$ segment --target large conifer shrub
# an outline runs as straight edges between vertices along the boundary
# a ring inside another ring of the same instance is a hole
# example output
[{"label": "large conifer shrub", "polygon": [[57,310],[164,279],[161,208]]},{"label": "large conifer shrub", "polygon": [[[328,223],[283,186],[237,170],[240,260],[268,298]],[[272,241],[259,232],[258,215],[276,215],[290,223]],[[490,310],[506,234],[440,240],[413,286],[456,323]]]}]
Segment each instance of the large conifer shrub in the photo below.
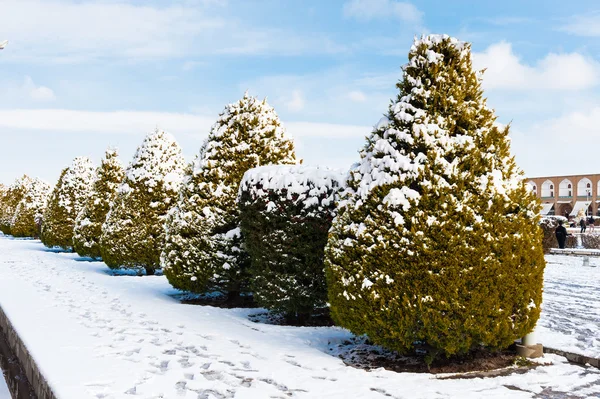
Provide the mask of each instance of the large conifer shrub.
[{"label": "large conifer shrub", "polygon": [[324,308],[327,300],[327,292],[323,262],[325,245],[335,210],[335,197],[342,185],[344,175],[338,171],[312,167],[280,165],[257,167],[246,172],[240,186],[239,201],[241,229],[245,247],[251,257],[251,288],[255,299],[260,306],[285,314],[288,319],[305,320],[317,309]]},{"label": "large conifer shrub", "polygon": [[125,171],[125,177],[119,188],[102,227],[102,234],[100,243],[101,257],[110,268],[127,268],[145,271],[147,275],[152,275],[160,266],[160,254],[164,244],[165,234],[163,226],[166,214],[174,206],[182,179],[185,162],[179,146],[172,135],[157,129],[146,137],[136,152],[132,161]]},{"label": "large conifer shrub", "polygon": [[38,178],[29,179],[24,187],[24,194],[16,209],[11,225],[11,234],[16,237],[39,237],[41,226],[48,198],[52,188],[49,184]]},{"label": "large conifer shrub", "polygon": [[532,330],[540,314],[544,263],[538,201],[525,188],[522,174],[510,153],[508,129],[496,125],[493,111],[486,106],[478,73],[472,70],[470,45],[444,35],[432,35],[416,39],[410,51],[403,78],[397,85],[399,94],[389,107],[387,115],[375,127],[361,153],[361,160],[350,172],[326,249],[326,264],[332,317],[341,325],[358,334],[367,334],[375,343],[402,352],[410,351],[417,342],[426,344],[432,357],[437,353],[448,355],[465,353],[478,346],[505,347]]},{"label": "large conifer shrub", "polygon": [[111,203],[115,198],[118,187],[124,178],[124,171],[115,149],[108,149],[105,154],[104,158],[101,162],[101,166],[97,169],[95,178],[91,193],[75,222],[73,240],[74,250],[80,255],[95,258],[101,258],[100,245],[100,239],[102,232],[102,226],[105,221]]},{"label": "large conifer shrub", "polygon": [[48,199],[47,205],[43,215],[43,220],[41,232],[41,239],[43,244],[48,247],[60,247],[66,250],[72,250],[73,242],[73,231],[75,223],[75,219],[83,207],[85,202],[90,194],[90,187],[92,186],[94,177],[94,166],[90,159],[86,157],[78,157],[73,160],[71,165],[63,170],[56,185],[53,190]]},{"label": "large conifer shrub", "polygon": [[174,287],[199,293],[216,290],[226,293],[233,299],[247,289],[249,258],[242,246],[242,241],[239,231],[239,212],[236,201],[240,181],[247,170],[261,165],[276,164],[296,164],[293,141],[288,138],[274,109],[265,102],[246,94],[236,103],[227,105],[212,128],[195,161],[187,170],[177,206],[170,214],[165,227],[167,233],[166,246],[161,258],[165,274]]},{"label": "large conifer shrub", "polygon": [[1,195],[2,195],[0,211],[0,230],[5,234],[11,234],[11,225],[18,205],[21,201],[28,185],[31,180],[27,175],[23,175],[22,177],[15,180],[13,184],[5,188]]}]

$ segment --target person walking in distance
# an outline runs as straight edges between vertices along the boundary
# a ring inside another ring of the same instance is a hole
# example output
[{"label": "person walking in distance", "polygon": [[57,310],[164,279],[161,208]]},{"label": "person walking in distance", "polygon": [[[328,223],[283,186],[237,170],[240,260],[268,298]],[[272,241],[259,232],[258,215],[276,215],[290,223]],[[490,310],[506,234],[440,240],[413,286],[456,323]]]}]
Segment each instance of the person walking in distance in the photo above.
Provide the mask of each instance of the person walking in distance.
[{"label": "person walking in distance", "polygon": [[588,222],[590,227],[590,233],[595,232],[595,220],[593,216],[594,215],[590,215]]},{"label": "person walking in distance", "polygon": [[586,230],[586,222],[585,217],[582,217],[579,223],[581,228],[580,233],[584,233]]},{"label": "person walking in distance", "polygon": [[566,238],[568,234],[566,229],[563,225],[563,221],[559,219],[558,224],[559,224],[556,228],[555,233],[558,243],[560,249],[564,249],[565,248],[565,244]]}]

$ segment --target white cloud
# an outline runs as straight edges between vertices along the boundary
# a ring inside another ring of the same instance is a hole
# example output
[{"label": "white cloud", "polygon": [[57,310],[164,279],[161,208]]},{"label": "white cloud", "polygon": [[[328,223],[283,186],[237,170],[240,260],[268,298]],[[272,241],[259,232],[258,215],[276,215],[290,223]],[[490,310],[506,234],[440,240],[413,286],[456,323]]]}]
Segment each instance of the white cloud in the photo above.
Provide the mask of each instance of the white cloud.
[{"label": "white cloud", "polygon": [[559,28],[564,31],[580,36],[595,37],[600,36],[600,12],[590,13],[590,14],[574,16],[568,23]]},{"label": "white cloud", "polygon": [[183,71],[188,72],[193,70],[201,66],[203,66],[207,64],[206,62],[202,61],[187,61],[183,63],[182,69]]},{"label": "white cloud", "polygon": [[[118,111],[106,112],[84,111],[61,109],[6,109],[0,111],[0,127],[18,129],[96,134],[106,134],[115,133],[136,134],[149,131],[157,126],[173,133],[197,136],[208,133],[216,118],[186,113],[151,112],[139,111]],[[363,126],[304,122],[284,122],[284,125],[294,137],[326,137],[330,138],[359,137],[364,137],[371,131],[371,127]]]},{"label": "white cloud", "polygon": [[25,92],[27,96],[36,101],[44,102],[45,101],[52,101],[56,99],[54,92],[50,88],[43,86],[36,86],[31,77],[26,76],[22,88]]},{"label": "white cloud", "polygon": [[293,90],[291,97],[291,98],[286,101],[286,105],[287,109],[293,112],[297,112],[302,110],[304,108],[305,102],[301,92],[298,90]]},{"label": "white cloud", "polygon": [[519,164],[529,176],[540,176],[591,173],[596,173],[600,168],[600,158],[594,155],[600,146],[600,135],[597,130],[600,125],[600,106],[595,106],[564,114],[559,117],[547,119],[533,125],[512,129],[513,143],[513,151]]},{"label": "white cloud", "polygon": [[348,98],[353,101],[358,102],[365,102],[367,98],[366,97],[366,96],[362,91],[358,90],[353,90],[355,91],[350,91],[348,94]]},{"label": "white cloud", "polygon": [[279,29],[248,26],[245,20],[238,19],[221,6],[223,1],[186,1],[166,6],[151,5],[144,2],[130,4],[124,0],[92,0],[84,2],[64,0],[2,0],[0,18],[0,33],[11,41],[11,46],[3,54],[3,60],[67,63],[83,62],[95,59],[128,60],[167,58],[180,58],[221,53],[230,54],[276,54],[323,53],[345,51],[322,35],[298,35]]},{"label": "white cloud", "polygon": [[597,62],[578,53],[549,54],[532,65],[524,64],[513,51],[511,44],[506,42],[501,42],[488,47],[483,53],[473,53],[473,59],[474,67],[478,69],[486,69],[483,79],[484,88],[493,89],[527,90],[531,89],[576,90],[581,90],[596,86],[599,80],[600,68]]},{"label": "white cloud", "polygon": [[344,4],[343,9],[344,16],[348,17],[352,17],[362,21],[367,21],[375,19],[395,18],[408,23],[419,24],[421,21],[423,13],[415,6],[411,3],[392,0],[351,0]]}]

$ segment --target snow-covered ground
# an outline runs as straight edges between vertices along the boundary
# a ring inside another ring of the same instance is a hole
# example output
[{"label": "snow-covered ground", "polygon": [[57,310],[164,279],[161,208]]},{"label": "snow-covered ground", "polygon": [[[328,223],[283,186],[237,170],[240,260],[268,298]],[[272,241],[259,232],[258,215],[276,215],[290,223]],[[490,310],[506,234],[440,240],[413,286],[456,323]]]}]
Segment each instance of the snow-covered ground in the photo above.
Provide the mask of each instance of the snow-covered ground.
[{"label": "snow-covered ground", "polygon": [[[17,329],[58,396],[64,399],[105,398],[330,398],[493,398],[600,397],[600,370],[568,364],[559,356],[546,356],[555,365],[539,367],[526,373],[494,378],[454,379],[444,380],[428,374],[397,373],[380,369],[369,372],[347,366],[338,358],[329,354],[329,347],[352,337],[347,331],[335,327],[305,328],[266,325],[250,322],[247,317],[257,309],[228,310],[202,306],[182,305],[170,295],[176,293],[163,277],[112,276],[104,263],[87,261],[73,254],[51,252],[35,240],[17,240],[0,236],[0,304]],[[569,334],[568,328],[584,329],[581,322],[573,319],[573,312],[581,321],[590,315],[598,316],[598,296],[591,296],[587,305],[581,287],[598,283],[597,269],[571,265],[571,258],[551,257],[548,272],[548,306],[542,318],[541,340],[551,339],[553,344],[561,344],[558,338],[565,337],[565,349],[578,345],[580,332]],[[599,337],[597,326],[588,333]],[[582,337],[584,345],[593,340]],[[557,320],[557,327],[551,327],[552,320]]]},{"label": "snow-covered ground", "polygon": [[542,314],[536,329],[538,340],[546,346],[592,357],[600,358],[600,258],[589,257],[589,266],[583,266],[584,261],[583,257],[557,255],[546,256],[547,263],[544,281],[544,294],[542,308]]},{"label": "snow-covered ground", "polygon": [[11,399],[11,396],[8,390],[4,377],[0,371],[0,399]]}]

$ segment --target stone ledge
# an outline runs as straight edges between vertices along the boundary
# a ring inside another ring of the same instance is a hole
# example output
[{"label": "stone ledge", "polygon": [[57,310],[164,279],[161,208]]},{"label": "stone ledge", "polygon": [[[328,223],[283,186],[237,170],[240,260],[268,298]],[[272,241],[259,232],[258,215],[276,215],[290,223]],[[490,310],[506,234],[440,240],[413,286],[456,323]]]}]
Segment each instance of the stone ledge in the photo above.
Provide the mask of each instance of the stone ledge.
[{"label": "stone ledge", "polygon": [[544,347],[544,353],[550,353],[559,355],[565,357],[568,361],[582,365],[589,364],[597,368],[600,368],[600,359],[586,356],[573,353],[551,348]]},{"label": "stone ledge", "polygon": [[57,398],[47,381],[40,371],[29,351],[17,333],[12,324],[0,306],[0,329],[3,333],[7,341],[9,346],[21,365],[26,376],[38,399],[57,399]]}]

